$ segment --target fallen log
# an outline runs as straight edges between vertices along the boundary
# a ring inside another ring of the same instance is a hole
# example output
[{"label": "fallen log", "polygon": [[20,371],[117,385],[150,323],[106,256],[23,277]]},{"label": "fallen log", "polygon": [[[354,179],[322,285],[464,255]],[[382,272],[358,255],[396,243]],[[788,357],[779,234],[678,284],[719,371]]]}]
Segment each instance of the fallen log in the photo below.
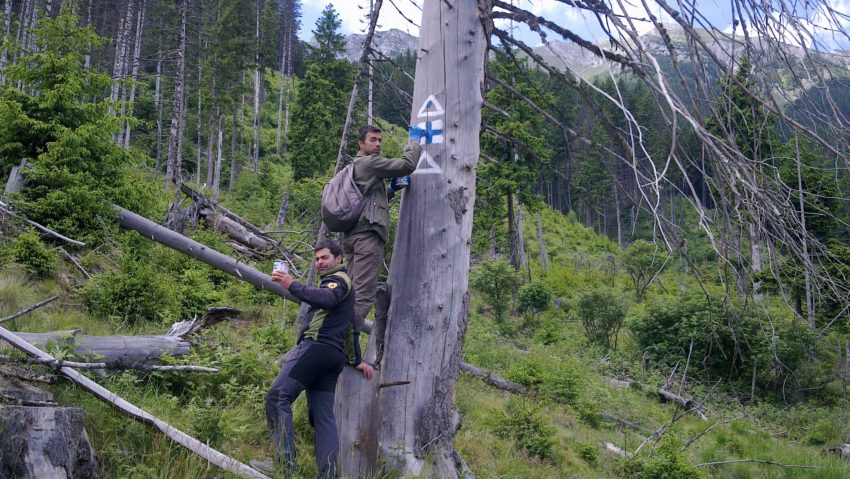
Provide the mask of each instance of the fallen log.
[{"label": "fallen log", "polygon": [[134,230],[144,236],[201,261],[215,268],[249,283],[261,289],[269,291],[294,302],[300,303],[288,290],[279,284],[272,281],[270,276],[208,247],[176,232],[155,223],[139,215],[117,206],[113,206],[118,212],[119,222],[122,227]]},{"label": "fallen log", "polygon": [[846,460],[850,462],[850,444],[838,444],[832,445],[827,447],[826,450],[833,453],[837,454]]},{"label": "fallen log", "polygon": [[[133,405],[75,370],[64,366],[59,371],[65,376],[105,402],[109,403],[120,411],[144,423],[152,424],[174,441],[215,465],[225,470],[241,477],[257,479],[269,479],[268,477],[248,466],[206,445],[158,418]],[[55,360],[55,358],[23,340],[11,332],[0,326],[0,336],[17,348],[31,356],[39,358]],[[57,477],[48,473],[37,477]]]},{"label": "fallen log", "polygon": [[189,353],[191,346],[190,337],[200,330],[209,327],[222,321],[237,318],[239,313],[238,309],[226,307],[211,308],[199,319],[176,322],[165,335],[129,336],[91,336],[80,334],[80,330],[47,332],[43,333],[17,332],[16,334],[30,344],[41,347],[49,343],[72,346],[75,354],[80,357],[95,359],[91,362],[105,363],[107,368],[139,368],[143,365],[156,361],[163,355],[179,356]]},{"label": "fallen log", "polygon": [[634,430],[646,435],[652,433],[652,431],[645,427],[633,422],[617,417],[605,412],[600,412],[599,417],[604,420],[614,422],[626,428]]},{"label": "fallen log", "polygon": [[185,184],[181,184],[180,189],[192,202],[191,206],[183,210],[170,212],[167,227],[182,234],[186,222],[190,222],[195,228],[203,220],[207,227],[221,232],[240,244],[250,248],[268,253],[276,247],[278,242],[254,225],[210,199],[202,193],[193,189]]},{"label": "fallen log", "polygon": [[708,418],[700,410],[698,405],[692,400],[681,396],[663,388],[659,388],[658,393],[661,396],[662,400],[676,403],[683,407],[687,411],[693,411],[702,421],[708,421]]},{"label": "fallen log", "polygon": [[462,362],[460,366],[461,370],[471,375],[482,379],[487,384],[502,390],[518,394],[522,394],[527,392],[526,387],[520,384],[505,380],[486,371],[470,364]]}]

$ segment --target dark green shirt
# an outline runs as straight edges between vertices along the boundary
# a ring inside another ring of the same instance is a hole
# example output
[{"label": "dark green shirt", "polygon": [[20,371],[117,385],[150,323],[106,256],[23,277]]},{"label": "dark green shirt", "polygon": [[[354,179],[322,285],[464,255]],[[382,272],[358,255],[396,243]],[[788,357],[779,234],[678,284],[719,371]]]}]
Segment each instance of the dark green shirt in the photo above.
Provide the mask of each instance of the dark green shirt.
[{"label": "dark green shirt", "polygon": [[384,158],[378,155],[366,155],[359,151],[355,158],[353,177],[355,182],[365,196],[371,196],[369,204],[365,207],[357,224],[346,234],[352,234],[367,231],[375,231],[383,241],[387,241],[389,230],[389,208],[387,194],[384,180],[411,174],[416,168],[421,152],[421,145],[417,142],[409,142],[404,148],[402,158],[398,159],[392,159]]}]

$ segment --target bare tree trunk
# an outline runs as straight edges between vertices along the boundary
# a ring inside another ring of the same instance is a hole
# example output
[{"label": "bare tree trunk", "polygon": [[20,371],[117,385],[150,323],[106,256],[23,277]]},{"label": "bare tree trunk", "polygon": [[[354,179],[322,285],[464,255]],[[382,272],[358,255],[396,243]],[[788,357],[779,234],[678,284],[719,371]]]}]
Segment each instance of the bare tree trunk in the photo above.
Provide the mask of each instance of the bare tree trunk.
[{"label": "bare tree trunk", "polygon": [[751,249],[751,262],[753,295],[754,301],[759,302],[763,299],[763,295],[760,291],[761,281],[757,278],[762,269],[761,250],[761,243],[757,228],[753,223],[748,223]]},{"label": "bare tree trunk", "polygon": [[198,62],[198,71],[197,114],[196,137],[196,184],[200,187],[201,183],[202,163],[202,137],[201,133],[202,117],[202,96],[201,92],[202,74],[202,66],[201,55],[199,55]]},{"label": "bare tree trunk", "polygon": [[526,268],[528,264],[525,249],[523,216],[520,191],[517,189],[517,198],[516,223],[517,251],[517,255],[518,263],[520,268]]},{"label": "bare tree trunk", "polygon": [[[137,16],[137,21],[134,45],[133,60],[131,74],[131,87],[128,99],[128,114],[132,117],[133,111],[133,105],[136,93],[142,42],[142,35],[145,19],[146,0],[142,0],[139,9]],[[125,123],[125,130],[123,138],[123,148],[129,149],[131,127],[129,121]]]},{"label": "bare tree trunk", "polygon": [[489,229],[489,233],[490,253],[489,252],[490,259],[495,260],[498,258],[498,254],[497,247],[495,232],[495,226],[491,225]]},{"label": "bare tree trunk", "polygon": [[110,99],[114,105],[119,99],[120,85],[123,78],[122,73],[125,69],[124,63],[126,59],[126,52],[129,34],[132,29],[132,21],[134,10],[134,0],[127,0],[125,13],[118,25],[112,75],[112,81]]},{"label": "bare tree trunk", "polygon": [[507,198],[507,212],[509,251],[509,261],[515,270],[519,270],[520,267],[519,262],[518,243],[516,229],[516,219],[514,199],[512,193],[508,193]]},{"label": "bare tree trunk", "polygon": [[253,130],[253,136],[251,152],[252,158],[252,167],[255,174],[259,172],[259,148],[260,112],[261,98],[262,76],[259,54],[260,30],[261,0],[256,0],[256,21],[255,38],[256,46],[255,61],[254,84],[254,94],[253,99],[254,107]]},{"label": "bare tree trunk", "polygon": [[293,36],[295,28],[295,22],[293,19],[287,31],[286,46],[286,63],[287,85],[285,103],[284,130],[283,133],[283,152],[287,152],[288,142],[289,124],[290,110],[292,90],[295,84],[292,75],[292,54]]},{"label": "bare tree trunk", "polygon": [[211,117],[209,121],[208,141],[207,142],[206,169],[205,186],[211,186],[213,181],[214,157],[215,128],[214,117]]},{"label": "bare tree trunk", "polygon": [[237,116],[235,110],[232,114],[231,143],[230,176],[229,175],[228,195],[232,195],[233,189],[237,180],[239,171],[239,166],[237,159],[238,131]]},{"label": "bare tree trunk", "polygon": [[284,71],[285,58],[281,57],[281,66],[279,72],[280,77],[279,80],[279,92],[276,129],[275,154],[280,156],[281,150],[282,131],[283,115],[284,88],[286,87],[287,82]]},{"label": "bare tree trunk", "polygon": [[153,175],[153,179],[156,180],[161,166],[162,156],[163,117],[162,98],[162,89],[161,85],[162,81],[162,53],[160,44],[157,54],[157,59],[155,81],[155,105],[157,114],[156,121],[156,155]]},{"label": "bare tree trunk", "polygon": [[6,85],[6,78],[5,69],[7,64],[8,52],[5,46],[9,39],[11,23],[13,0],[5,0],[4,5],[4,22],[3,45],[0,51],[0,85]]},{"label": "bare tree trunk", "polygon": [[180,164],[181,155],[179,149],[181,136],[185,93],[184,88],[185,69],[186,35],[188,15],[188,0],[180,0],[179,7],[181,19],[180,29],[178,37],[177,62],[174,90],[173,106],[171,114],[171,119],[166,177],[166,188],[170,190],[171,184],[182,183]]},{"label": "bare tree trunk", "polygon": [[806,313],[809,326],[815,329],[815,310],[813,298],[811,275],[811,260],[808,248],[808,235],[805,214],[804,193],[801,166],[802,160],[800,156],[799,143],[798,138],[795,133],[796,158],[795,159],[797,168],[800,222],[802,229],[801,233],[803,252],[803,262],[805,286]]},{"label": "bare tree trunk", "polygon": [[453,438],[459,424],[453,401],[467,323],[469,258],[475,188],[475,168],[478,162],[481,97],[486,43],[482,21],[490,11],[488,2],[446,2],[438,0],[424,0],[411,124],[429,122],[434,126],[444,125],[445,131],[437,142],[424,145],[422,160],[403,199],[390,273],[393,290],[378,381],[389,386],[378,389],[378,435],[363,430],[364,441],[377,437],[379,457],[388,468],[400,471],[405,476],[425,474],[442,478],[460,477],[464,464],[454,449]]},{"label": "bare tree trunk", "polygon": [[283,193],[279,210],[276,220],[276,224],[281,227],[283,227],[285,223],[286,217],[288,210],[290,193],[288,191]]},{"label": "bare tree trunk", "polygon": [[549,270],[548,254],[545,241],[543,234],[543,226],[541,214],[537,214],[537,232],[539,248],[539,255],[541,267],[544,272]]},{"label": "bare tree trunk", "polygon": [[219,115],[218,126],[217,155],[214,167],[214,171],[212,184],[213,196],[213,201],[217,201],[219,194],[222,159],[223,153],[222,154],[223,132],[223,115]]},{"label": "bare tree trunk", "polygon": [[616,222],[617,232],[617,242],[619,247],[622,248],[624,247],[622,231],[621,206],[619,196],[618,186],[615,184],[613,188],[615,207]]},{"label": "bare tree trunk", "polygon": [[[87,3],[87,10],[85,26],[87,27],[91,26],[92,22],[92,8],[94,1],[90,0]],[[87,51],[84,57],[84,69],[89,69],[91,64],[91,53],[92,47],[91,42],[89,42]],[[161,53],[161,47],[159,52],[158,50],[158,55]]]}]

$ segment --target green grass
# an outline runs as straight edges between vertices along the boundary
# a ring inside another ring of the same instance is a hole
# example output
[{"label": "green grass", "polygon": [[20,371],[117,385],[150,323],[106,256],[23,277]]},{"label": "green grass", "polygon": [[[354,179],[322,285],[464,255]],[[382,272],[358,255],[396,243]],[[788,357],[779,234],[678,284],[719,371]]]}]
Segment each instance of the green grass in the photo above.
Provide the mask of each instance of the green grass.
[{"label": "green grass", "polygon": [[[588,341],[569,304],[576,292],[612,282],[627,297],[627,282],[621,272],[606,270],[617,253],[616,245],[572,219],[547,210],[542,212],[551,268],[547,274],[532,260],[532,276],[545,282],[564,303],[561,308],[543,313],[533,325],[523,325],[517,316],[513,328],[502,329],[490,318],[488,309],[473,294],[463,359],[506,378],[531,382],[541,392],[526,402],[535,415],[553,427],[554,452],[545,460],[525,452],[517,439],[499,432],[497,417],[502,417],[511,396],[462,373],[457,384],[456,404],[462,416],[462,426],[455,439],[456,448],[478,478],[624,478],[624,460],[601,449],[606,441],[632,452],[644,442],[644,435],[598,418],[600,411],[639,424],[649,431],[661,429],[680,446],[718,422],[744,415],[742,419],[714,428],[683,451],[691,464],[740,459],[755,459],[793,465],[812,465],[816,470],[752,463],[730,464],[701,468],[707,478],[837,478],[850,476],[850,469],[841,459],[823,452],[825,444],[850,441],[846,401],[837,396],[826,406],[813,402],[790,406],[774,400],[741,405],[726,399],[721,386],[705,407],[708,423],[690,415],[671,422],[681,411],[674,405],[660,402],[655,389],[666,381],[669,370],[641,369],[641,351],[624,328],[620,334],[618,351],[609,352]],[[278,368],[273,361],[293,343],[296,307],[278,300],[266,304],[247,289],[235,288],[226,295],[231,305],[243,309],[242,319],[209,329],[184,361],[222,368],[218,376],[124,373],[91,377],[137,406],[241,461],[269,457],[272,453],[265,424],[262,399]],[[51,388],[62,405],[82,407],[86,412],[86,427],[101,464],[102,478],[233,478],[203,461],[150,426],[131,420],[72,384],[62,381]],[[19,266],[0,266],[0,315],[7,315],[56,293],[63,299],[4,326],[14,330],[34,332],[80,328],[87,334],[162,334],[170,325],[156,322],[130,325],[92,317],[87,313],[74,289],[83,282],[76,270],[60,266],[57,272],[64,280],[34,280]],[[303,397],[295,405],[298,477],[315,477],[312,437]],[[115,266],[105,256],[89,254],[82,260],[86,267],[99,272]],[[613,387],[605,377],[627,374],[644,387],[625,389]],[[680,283],[693,288],[692,280],[668,271],[661,279],[668,289]],[[684,394],[699,399],[712,388],[691,382]],[[526,235],[529,247],[536,246],[536,225],[528,221]],[[643,448],[645,456],[656,452],[654,439]]]}]

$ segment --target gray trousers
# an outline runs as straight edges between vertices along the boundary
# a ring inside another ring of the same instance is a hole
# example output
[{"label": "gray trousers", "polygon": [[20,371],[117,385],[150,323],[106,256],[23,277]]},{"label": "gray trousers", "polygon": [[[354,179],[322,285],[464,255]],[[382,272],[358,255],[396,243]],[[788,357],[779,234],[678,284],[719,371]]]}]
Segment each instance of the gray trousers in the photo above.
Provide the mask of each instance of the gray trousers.
[{"label": "gray trousers", "polygon": [[283,365],[266,398],[266,416],[272,442],[276,449],[277,463],[284,466],[289,478],[295,470],[295,449],[292,411],[291,406],[301,392],[306,390],[310,422],[315,431],[315,448],[317,465],[319,470],[319,478],[324,479],[336,478],[336,463],[339,446],[338,434],[333,410],[336,382],[345,362],[345,354],[331,346],[309,340],[305,340],[289,351]]},{"label": "gray trousers", "polygon": [[365,231],[344,236],[342,244],[344,250],[347,270],[352,282],[352,287],[356,293],[355,304],[355,318],[357,330],[361,331],[366,317],[374,304],[376,295],[379,274],[383,265],[385,250],[385,243],[375,231]]}]

